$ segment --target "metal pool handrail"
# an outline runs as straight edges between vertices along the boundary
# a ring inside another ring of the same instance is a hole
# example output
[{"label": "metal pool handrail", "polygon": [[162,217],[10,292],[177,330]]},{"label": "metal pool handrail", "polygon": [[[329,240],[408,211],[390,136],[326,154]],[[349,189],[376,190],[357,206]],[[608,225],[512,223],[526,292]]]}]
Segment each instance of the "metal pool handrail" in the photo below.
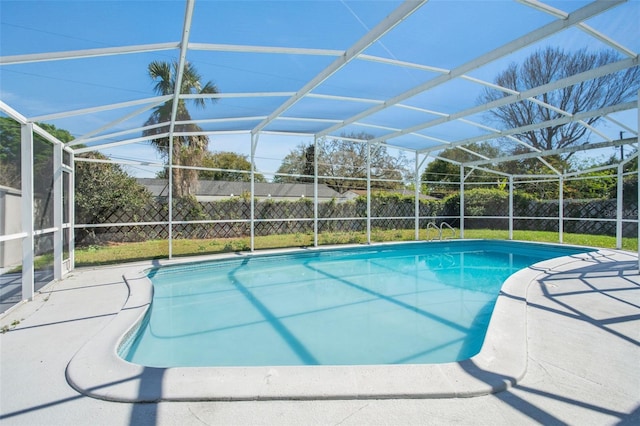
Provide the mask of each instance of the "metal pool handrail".
[{"label": "metal pool handrail", "polygon": [[435,238],[429,238],[429,229],[433,228],[437,232],[438,240],[443,240],[443,226],[447,228],[452,232],[453,235],[444,239],[453,239],[457,237],[456,232],[454,228],[446,222],[442,221],[439,228],[435,222],[429,222],[426,227],[427,233],[427,241],[431,241]]},{"label": "metal pool handrail", "polygon": [[443,238],[443,225],[450,229],[453,235],[445,239],[455,239],[456,237],[456,232],[454,228],[449,224],[446,222],[442,222],[440,225],[440,240],[444,239]]}]

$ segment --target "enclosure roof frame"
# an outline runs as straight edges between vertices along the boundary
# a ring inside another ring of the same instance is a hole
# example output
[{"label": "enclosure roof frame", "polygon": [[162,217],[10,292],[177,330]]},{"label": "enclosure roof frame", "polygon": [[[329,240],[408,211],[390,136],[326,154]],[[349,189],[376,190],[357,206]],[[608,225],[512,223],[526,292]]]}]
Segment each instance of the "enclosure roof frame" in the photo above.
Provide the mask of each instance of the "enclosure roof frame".
[{"label": "enclosure roof frame", "polygon": [[[230,131],[234,133],[307,135],[316,138],[340,138],[352,126],[377,130],[377,135],[367,142],[374,144],[382,143],[399,150],[425,155],[456,147],[479,158],[464,165],[472,167],[525,158],[538,157],[556,173],[543,157],[571,150],[539,151],[516,137],[520,132],[573,122],[577,122],[603,141],[591,143],[583,148],[599,148],[632,143],[633,138],[614,138],[581,120],[598,115],[637,137],[638,131],[608,115],[637,107],[637,100],[593,111],[585,111],[574,114],[542,101],[540,95],[606,75],[639,66],[638,53],[586,22],[594,17],[604,14],[622,4],[625,0],[593,1],[569,13],[537,0],[515,0],[525,8],[539,11],[551,18],[549,22],[450,69],[434,64],[400,60],[392,55],[386,58],[367,51],[428,4],[428,0],[408,0],[401,3],[388,15],[347,48],[263,45],[190,40],[196,0],[186,0],[180,41],[117,46],[0,56],[0,68],[28,64],[173,51],[178,53],[179,70],[173,94],[162,96],[152,96],[70,110],[60,110],[26,117],[22,113],[16,121],[32,123],[47,122],[133,108],[138,108],[78,136],[64,145],[66,150],[80,153],[148,141],[160,135],[128,137],[152,128],[148,126],[132,127],[122,130],[117,127],[169,101],[173,103],[172,119],[167,123],[158,123],[156,127],[169,126],[168,137],[173,140],[175,124],[189,124],[176,121],[178,100],[285,98],[264,114],[196,119],[189,123],[215,125],[260,121],[256,124]],[[179,93],[182,72],[191,52],[219,52],[235,54],[277,55],[334,58],[329,64],[295,90],[233,92],[201,95]],[[477,69],[573,27],[627,57],[616,62],[521,92],[503,87],[469,74]],[[435,74],[435,76],[400,93],[385,97],[361,97],[350,94],[323,93],[318,88],[354,61]],[[495,101],[452,112],[448,112],[404,102],[440,87],[454,79],[501,91],[506,95]],[[473,119],[474,115],[486,113],[500,106],[523,101],[534,102],[563,116],[562,118],[515,129],[499,129]],[[297,115],[288,112],[303,99],[363,105],[364,109],[359,112],[338,117]],[[481,141],[496,141],[507,138],[528,148],[532,152],[522,155],[492,159],[483,157],[466,146]],[[409,124],[376,122],[377,114],[399,108],[421,114],[434,115],[435,119]],[[487,132],[478,136],[446,139],[425,131],[448,123],[460,123]],[[5,114],[15,118],[16,111],[3,101],[0,108]],[[224,130],[203,130],[202,135],[224,134]],[[275,123],[284,129],[296,123],[296,130],[279,130]],[[404,136],[412,136],[412,144],[403,143]],[[45,131],[36,125],[38,133]],[[90,147],[78,147],[82,143]]]}]

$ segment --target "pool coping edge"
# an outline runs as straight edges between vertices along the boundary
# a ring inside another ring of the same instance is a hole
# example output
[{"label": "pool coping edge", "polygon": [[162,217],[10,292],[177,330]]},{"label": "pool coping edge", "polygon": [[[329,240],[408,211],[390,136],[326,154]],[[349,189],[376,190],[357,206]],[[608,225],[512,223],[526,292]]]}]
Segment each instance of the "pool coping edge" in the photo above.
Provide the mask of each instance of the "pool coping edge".
[{"label": "pool coping edge", "polygon": [[428,398],[454,398],[479,396],[502,391],[514,385],[525,376],[527,368],[527,290],[542,275],[561,269],[571,268],[572,264],[611,254],[610,249],[593,252],[557,258],[537,263],[513,274],[504,283],[498,297],[481,351],[470,359],[458,362],[439,364],[344,366],[205,367],[176,367],[166,368],[146,367],[128,362],[118,356],[117,350],[127,336],[143,318],[150,304],[153,292],[151,281],[145,275],[150,266],[140,267],[124,276],[129,292],[126,302],[114,318],[79,350],[69,363],[65,372],[68,383],[81,394],[104,400],[124,402],[191,401],[215,400],[344,399]]}]

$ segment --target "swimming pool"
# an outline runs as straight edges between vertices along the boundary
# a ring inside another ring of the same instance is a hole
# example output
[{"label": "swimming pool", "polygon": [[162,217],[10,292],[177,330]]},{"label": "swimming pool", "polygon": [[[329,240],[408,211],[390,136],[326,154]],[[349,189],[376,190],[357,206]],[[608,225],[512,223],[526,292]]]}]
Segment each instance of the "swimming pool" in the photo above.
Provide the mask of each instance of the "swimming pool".
[{"label": "swimming pool", "polygon": [[237,259],[229,259],[171,267],[153,268],[148,274],[153,283],[153,302],[138,331],[131,334],[118,351],[125,360],[141,365],[154,367],[421,364],[456,362],[471,358],[480,351],[496,300],[504,281],[515,272],[542,260],[589,251],[585,248],[492,241],[452,241],[440,244],[426,243],[388,244],[345,249],[321,250]]},{"label": "swimming pool", "polygon": [[[125,304],[109,323],[76,353],[67,366],[66,377],[69,384],[80,393],[96,398],[124,402],[191,401],[213,401],[279,399],[312,400],[318,399],[443,398],[471,397],[498,392],[516,384],[526,374],[528,362],[527,301],[529,288],[540,285],[554,274],[580,273],[585,265],[609,261],[624,255],[612,250],[569,247],[563,245],[505,242],[516,254],[529,253],[530,248],[559,257],[536,263],[509,276],[500,289],[480,352],[468,359],[456,362],[412,364],[240,366],[196,367],[150,367],[126,361],[118,353],[135,338],[150,309],[154,290],[148,273],[159,266],[198,267],[205,264],[192,259],[157,260],[121,266],[128,293]],[[204,257],[200,260],[237,260],[246,261],[275,255],[326,252],[326,248],[268,250],[259,254],[237,253]],[[427,243],[444,253],[451,244],[495,244],[481,239]],[[383,247],[387,244],[374,244],[371,248]]]}]

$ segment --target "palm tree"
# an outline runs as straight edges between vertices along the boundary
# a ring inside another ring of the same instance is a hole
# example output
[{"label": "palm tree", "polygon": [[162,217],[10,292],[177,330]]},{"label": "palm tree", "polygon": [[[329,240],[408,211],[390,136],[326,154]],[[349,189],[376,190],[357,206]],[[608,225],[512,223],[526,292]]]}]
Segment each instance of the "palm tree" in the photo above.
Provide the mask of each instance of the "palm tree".
[{"label": "palm tree", "polygon": [[[174,136],[172,150],[173,166],[190,166],[199,165],[200,161],[207,150],[209,140],[206,135],[188,136]],[[170,63],[161,61],[154,61],[148,65],[149,76],[155,83],[154,91],[159,95],[170,95],[174,93],[179,66],[177,62]],[[216,85],[209,81],[203,86],[201,82],[201,77],[193,65],[186,62],[182,77],[180,94],[212,94],[219,93]],[[173,105],[173,99],[155,107],[145,126],[165,123],[165,125],[143,131],[143,136],[150,136],[167,133],[169,129]],[[173,168],[173,195],[180,197],[189,194],[193,183],[197,181],[197,170]],[[187,122],[187,124],[175,124],[174,133],[195,133],[203,131],[198,125],[190,123],[191,117],[184,100],[180,99],[177,106],[176,122]],[[150,141],[168,162],[170,145],[169,137],[157,137]],[[192,100],[197,107],[205,107],[206,102],[205,98],[196,98]],[[212,102],[216,102],[216,98],[210,98]]]}]

